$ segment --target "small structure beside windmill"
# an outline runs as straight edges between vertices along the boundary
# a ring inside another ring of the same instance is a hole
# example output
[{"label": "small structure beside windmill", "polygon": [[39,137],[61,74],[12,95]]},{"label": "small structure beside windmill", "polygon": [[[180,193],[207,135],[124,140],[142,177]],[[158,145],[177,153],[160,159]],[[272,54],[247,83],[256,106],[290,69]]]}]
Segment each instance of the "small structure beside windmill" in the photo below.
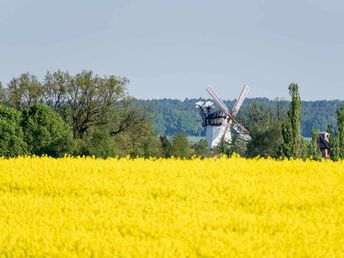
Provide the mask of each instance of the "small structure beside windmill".
[{"label": "small structure beside windmill", "polygon": [[236,116],[242,104],[248,93],[248,87],[249,86],[245,85],[242,90],[240,95],[236,102],[231,111],[227,107],[219,96],[211,86],[207,87],[207,91],[220,108],[219,110],[213,110],[213,103],[209,101],[205,102],[200,101],[196,103],[196,108],[198,108],[200,112],[202,119],[202,126],[206,128],[206,136],[208,143],[209,148],[215,148],[220,144],[222,140],[229,144],[233,143],[232,142],[232,137],[231,132],[232,128],[235,132],[237,132],[240,138],[246,141],[251,140],[250,134],[248,130],[241,124],[236,120]]},{"label": "small structure beside windmill", "polygon": [[323,158],[326,159],[330,159],[330,149],[331,147],[329,142],[330,138],[330,134],[327,132],[320,132],[319,135],[318,142],[321,153]]}]

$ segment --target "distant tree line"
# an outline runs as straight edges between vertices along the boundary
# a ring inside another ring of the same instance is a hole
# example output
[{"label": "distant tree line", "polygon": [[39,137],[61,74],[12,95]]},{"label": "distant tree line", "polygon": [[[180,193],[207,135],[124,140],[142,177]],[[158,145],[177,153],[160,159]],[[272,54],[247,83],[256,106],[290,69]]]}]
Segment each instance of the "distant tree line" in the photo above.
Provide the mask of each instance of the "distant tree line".
[{"label": "distant tree line", "polygon": [[[150,108],[154,114],[154,121],[156,132],[160,135],[174,135],[179,133],[191,136],[200,136],[204,135],[204,131],[201,125],[201,121],[198,112],[195,108],[195,103],[205,99],[192,99],[178,100],[168,99],[146,100],[141,100],[135,99],[134,101],[136,105]],[[301,123],[301,133],[303,137],[311,138],[313,128],[317,128],[319,131],[323,131],[327,130],[327,126],[331,125],[334,130],[337,130],[337,115],[336,113],[343,101],[337,100],[320,100],[316,101],[301,101],[301,114],[302,118]],[[238,117],[241,120],[247,120],[248,115],[251,105],[255,104],[266,109],[273,109],[277,112],[286,112],[290,104],[290,100],[278,98],[272,100],[265,98],[247,98],[244,102],[242,107],[239,112]],[[227,100],[225,102],[228,107],[232,107],[236,100]]]},{"label": "distant tree line", "polygon": [[[302,101],[299,92],[299,88],[297,84],[293,83],[288,87],[291,100],[278,98],[271,100],[264,98],[246,99],[238,115],[238,120],[242,122],[251,132],[252,139],[249,143],[244,142],[234,135],[233,142],[230,146],[223,143],[211,154],[222,153],[230,155],[234,152],[246,157],[254,157],[258,156],[280,158],[280,157],[295,158],[302,158],[311,157],[315,159],[321,159],[321,155],[318,140],[320,131],[326,131],[330,133],[331,157],[334,159],[344,158],[344,109],[343,102],[338,100],[330,101]],[[184,101],[167,99],[160,100],[134,100],[137,105],[143,107],[149,107],[154,113],[154,117],[155,127],[158,134],[181,134],[197,136],[204,136],[205,132],[201,125],[201,119],[197,111],[194,107],[195,103],[201,99],[185,99]],[[235,100],[230,101],[225,101],[229,107],[234,105]]]},{"label": "distant tree line", "polygon": [[[252,133],[252,140],[248,143],[233,135],[233,144],[229,145],[223,142],[214,150],[209,150],[205,138],[191,144],[186,135],[203,135],[204,130],[201,126],[199,114],[194,107],[196,99],[176,100],[137,100],[130,97],[127,91],[128,79],[112,75],[100,76],[90,71],[83,71],[74,75],[61,71],[55,72],[47,72],[43,80],[39,80],[33,74],[25,73],[13,79],[4,87],[0,84],[0,156],[13,157],[20,155],[48,155],[54,157],[60,157],[66,154],[78,156],[89,155],[100,157],[126,156],[137,157],[173,157],[189,158],[195,155],[205,157],[224,154],[230,155],[235,152],[246,157],[272,157],[303,158],[310,157],[321,159],[318,140],[319,130],[327,130],[331,135],[331,158],[336,159],[344,158],[344,107],[339,101],[301,102],[297,84],[292,83],[289,87],[291,102],[280,98],[270,101],[264,98],[246,100],[238,118]],[[311,141],[304,139],[304,130],[310,130]],[[227,101],[227,105],[232,106],[235,101]]]}]

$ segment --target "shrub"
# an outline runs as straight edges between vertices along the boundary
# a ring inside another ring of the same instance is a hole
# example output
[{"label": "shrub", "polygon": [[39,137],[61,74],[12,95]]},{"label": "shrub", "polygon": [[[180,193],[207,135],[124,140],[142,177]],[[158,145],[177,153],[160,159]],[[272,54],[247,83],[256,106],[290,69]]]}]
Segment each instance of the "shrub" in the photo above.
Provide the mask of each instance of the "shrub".
[{"label": "shrub", "polygon": [[71,152],[73,145],[73,137],[71,129],[62,119],[59,115],[47,106],[36,104],[28,108],[23,110],[22,115],[21,126],[24,133],[24,139],[28,146],[28,150],[31,154],[40,155],[45,154],[54,157],[60,157],[67,153]]},{"label": "shrub", "polygon": [[12,108],[7,107],[0,104],[0,156],[11,157],[26,154],[27,146],[23,139],[23,132],[20,126],[20,119],[21,115],[20,112]]}]

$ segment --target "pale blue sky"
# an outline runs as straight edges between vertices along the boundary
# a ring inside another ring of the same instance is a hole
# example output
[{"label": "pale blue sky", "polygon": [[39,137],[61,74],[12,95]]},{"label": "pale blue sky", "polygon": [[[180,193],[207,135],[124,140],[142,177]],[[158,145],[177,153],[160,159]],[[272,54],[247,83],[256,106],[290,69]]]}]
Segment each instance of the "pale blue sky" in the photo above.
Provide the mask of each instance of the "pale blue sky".
[{"label": "pale blue sky", "polygon": [[13,77],[23,72],[30,72],[41,78],[47,70],[69,70],[72,74],[87,68],[101,75],[113,74],[127,77],[130,81],[128,89],[132,96],[140,98],[179,98],[206,97],[205,88],[210,82],[223,98],[230,99],[236,98],[245,81],[251,88],[250,97],[288,97],[288,84],[293,81],[299,83],[302,98],[307,100],[316,99],[344,99],[344,2],[339,0],[292,0],[288,1],[274,0],[239,1],[201,0],[177,0],[173,1],[153,0],[121,0],[113,1],[61,0],[57,1],[41,0],[0,0],[0,79],[5,85]]}]

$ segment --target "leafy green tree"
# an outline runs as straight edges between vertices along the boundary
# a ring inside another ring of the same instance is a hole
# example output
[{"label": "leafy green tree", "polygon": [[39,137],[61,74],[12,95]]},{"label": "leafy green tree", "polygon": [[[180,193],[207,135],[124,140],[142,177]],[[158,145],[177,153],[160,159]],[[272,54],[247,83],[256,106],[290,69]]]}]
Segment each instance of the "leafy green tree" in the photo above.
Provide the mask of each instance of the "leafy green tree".
[{"label": "leafy green tree", "polygon": [[251,141],[247,144],[247,148],[246,155],[249,157],[254,157],[258,156],[265,157],[278,157],[279,153],[279,147],[281,143],[281,128],[279,124],[275,123],[270,126],[264,130],[258,131],[254,134]]},{"label": "leafy green tree", "polygon": [[239,154],[240,156],[244,157],[246,156],[247,148],[247,142],[246,142],[239,138],[235,138],[235,137],[233,138],[232,147],[231,145],[233,153]]},{"label": "leafy green tree", "polygon": [[[128,99],[125,86],[128,82],[127,78],[122,78],[111,75],[102,77],[94,75],[92,71],[83,71],[73,76],[68,73],[59,71],[54,73],[47,72],[43,86],[43,102],[52,107],[60,114],[65,121],[72,126],[74,137],[82,139],[89,129],[107,124],[113,120],[113,115],[121,108],[123,108],[123,104]],[[125,121],[117,121],[124,124],[120,129],[126,130],[126,125],[131,123],[130,117],[124,117]]]},{"label": "leafy green tree", "polygon": [[154,136],[146,138],[143,143],[142,148],[143,153],[143,157],[147,158],[152,157],[162,157],[162,150],[159,138],[154,135]]},{"label": "leafy green tree", "polygon": [[201,157],[205,157],[210,155],[211,152],[210,151],[208,147],[208,143],[206,139],[200,139],[200,140],[192,145],[192,147],[194,150],[196,155]]},{"label": "leafy green tree", "polygon": [[167,137],[168,136],[160,136],[159,138],[160,140],[162,153],[162,157],[167,158],[171,157],[172,148],[172,144],[171,143]]},{"label": "leafy green tree", "polygon": [[27,146],[23,139],[23,134],[22,129],[19,124],[20,124],[20,116],[21,116],[20,112],[12,108],[4,106],[5,105],[0,104],[0,156],[11,157],[15,157],[15,156],[27,154]]},{"label": "leafy green tree", "polygon": [[[233,145],[226,142],[222,139],[219,144],[219,145],[215,147],[213,151],[215,155],[225,155],[229,157],[234,153],[234,149]],[[234,142],[234,139],[233,140]]]},{"label": "leafy green tree", "polygon": [[45,154],[54,157],[60,157],[67,153],[71,153],[73,145],[72,133],[70,128],[57,113],[47,106],[36,104],[23,110],[22,115],[22,119],[20,124],[24,133],[24,139],[28,146],[28,149],[31,154],[40,155]]},{"label": "leafy green tree", "polygon": [[13,78],[8,85],[7,90],[7,99],[8,105],[17,109],[17,110],[21,110],[37,103],[41,100],[42,94],[42,84],[38,81],[37,77],[28,73],[23,73],[17,78]]},{"label": "leafy green tree", "polygon": [[141,122],[131,126],[124,132],[117,134],[113,135],[112,137],[116,147],[123,155],[129,155],[132,157],[136,157],[138,156],[147,158],[152,156],[156,157],[161,156],[161,146],[159,141],[155,133],[154,128],[149,120],[147,121],[143,120]]},{"label": "leafy green tree", "polygon": [[190,154],[190,149],[188,140],[186,136],[182,134],[178,134],[173,136],[172,141],[171,152],[172,156],[177,157],[189,158],[191,153]]},{"label": "leafy green tree", "polygon": [[2,104],[6,104],[7,100],[6,102],[7,94],[6,96],[6,91],[3,87],[2,83],[0,81],[0,103]]},{"label": "leafy green tree", "polygon": [[313,129],[312,134],[312,139],[310,143],[309,142],[308,151],[308,156],[312,157],[315,160],[321,160],[322,157],[319,145],[319,133],[317,130]]},{"label": "leafy green tree", "polygon": [[88,132],[84,139],[77,139],[76,141],[78,146],[79,147],[75,148],[74,155],[87,156],[93,156],[97,157],[102,158],[112,157],[120,154],[117,150],[116,152],[115,144],[107,129],[101,128],[96,129]]},{"label": "leafy green tree", "polygon": [[286,122],[283,127],[282,132],[283,140],[282,151],[285,156],[288,157],[300,158],[305,156],[305,143],[301,136],[301,98],[300,98],[298,85],[292,82],[289,86],[289,93],[291,97],[291,103],[290,107],[288,111],[288,118]]},{"label": "leafy green tree", "polygon": [[279,148],[282,142],[282,133],[281,128],[282,120],[281,122],[282,112],[280,109],[273,109],[273,108],[261,103],[253,102],[248,109],[247,116],[245,124],[251,133],[252,140],[247,144],[246,156],[251,157],[259,156],[264,157],[277,157],[278,155]]},{"label": "leafy green tree", "polygon": [[344,104],[342,104],[337,111],[337,128],[336,141],[336,145],[338,152],[338,158],[343,159],[344,157]]}]

